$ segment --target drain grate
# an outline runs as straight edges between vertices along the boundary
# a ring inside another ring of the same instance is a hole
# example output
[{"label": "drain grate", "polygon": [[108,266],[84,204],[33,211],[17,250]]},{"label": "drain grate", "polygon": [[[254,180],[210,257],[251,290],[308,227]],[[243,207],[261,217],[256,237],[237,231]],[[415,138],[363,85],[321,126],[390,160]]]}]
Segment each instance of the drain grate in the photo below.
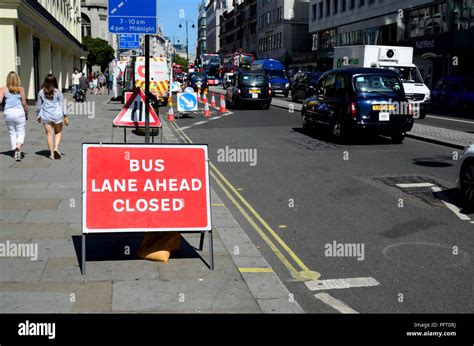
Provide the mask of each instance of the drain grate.
[{"label": "drain grate", "polygon": [[[439,183],[432,179],[426,177],[413,175],[414,176],[401,176],[379,177],[375,178],[374,180],[394,188],[396,188],[402,192],[417,198],[428,204],[432,206],[442,206],[443,204],[438,197],[437,193],[432,190],[432,186],[437,186],[442,187]],[[397,185],[403,184],[403,187]],[[414,187],[409,185],[414,184]]]}]

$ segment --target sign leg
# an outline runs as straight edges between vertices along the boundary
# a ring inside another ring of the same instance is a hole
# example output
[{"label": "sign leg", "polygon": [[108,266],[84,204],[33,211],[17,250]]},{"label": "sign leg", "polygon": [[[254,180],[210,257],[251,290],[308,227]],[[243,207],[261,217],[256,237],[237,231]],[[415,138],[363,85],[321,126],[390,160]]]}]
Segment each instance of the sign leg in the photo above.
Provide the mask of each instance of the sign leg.
[{"label": "sign leg", "polygon": [[124,143],[127,143],[126,136],[126,127],[124,127]]},{"label": "sign leg", "polygon": [[199,247],[199,251],[202,251],[203,250],[204,242],[205,232],[201,232],[200,239]]},{"label": "sign leg", "polygon": [[86,236],[84,233],[82,236],[82,244],[81,248],[82,252],[82,259],[81,257],[82,265],[82,275],[85,275],[86,273]]},{"label": "sign leg", "polygon": [[111,141],[113,144],[114,142],[114,126],[112,126]]},{"label": "sign leg", "polygon": [[213,270],[214,270],[214,262],[213,245],[213,238],[212,231],[213,230],[209,231],[209,245],[210,263],[210,269]]},{"label": "sign leg", "polygon": [[162,128],[159,128],[160,134],[160,142],[162,145],[163,141],[163,133]]}]

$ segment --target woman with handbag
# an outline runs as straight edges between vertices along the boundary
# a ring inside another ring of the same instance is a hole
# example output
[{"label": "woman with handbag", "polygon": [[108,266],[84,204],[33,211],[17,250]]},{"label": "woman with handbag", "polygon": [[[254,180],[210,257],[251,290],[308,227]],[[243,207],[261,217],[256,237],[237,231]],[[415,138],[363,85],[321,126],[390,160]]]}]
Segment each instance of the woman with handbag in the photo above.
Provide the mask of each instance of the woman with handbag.
[{"label": "woman with handbag", "polygon": [[59,145],[62,138],[63,121],[67,127],[68,122],[67,115],[64,108],[64,98],[62,93],[58,89],[58,85],[56,77],[52,74],[48,74],[45,79],[42,88],[38,93],[37,106],[37,121],[43,124],[46,134],[47,145],[50,152],[49,159],[61,159],[61,154],[59,150]]},{"label": "woman with handbag", "polygon": [[24,90],[21,86],[21,81],[17,73],[12,71],[7,76],[6,86],[0,89],[0,102],[3,106],[5,120],[7,125],[11,143],[11,150],[14,150],[14,159],[21,162],[22,156],[21,150],[23,146],[25,137],[25,129],[26,121],[28,118],[28,110],[26,98]]}]

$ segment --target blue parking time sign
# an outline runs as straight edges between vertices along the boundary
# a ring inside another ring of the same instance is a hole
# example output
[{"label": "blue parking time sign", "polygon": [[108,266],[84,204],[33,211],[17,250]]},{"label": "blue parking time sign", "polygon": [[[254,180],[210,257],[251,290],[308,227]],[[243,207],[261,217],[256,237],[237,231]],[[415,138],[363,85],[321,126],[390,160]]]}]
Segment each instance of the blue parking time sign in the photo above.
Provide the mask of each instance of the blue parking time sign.
[{"label": "blue parking time sign", "polygon": [[108,0],[108,16],[109,32],[115,34],[146,34],[150,35],[157,34],[157,0]]},{"label": "blue parking time sign", "polygon": [[119,37],[119,48],[122,49],[135,49],[140,48],[140,44],[139,35],[137,34],[120,34]]}]

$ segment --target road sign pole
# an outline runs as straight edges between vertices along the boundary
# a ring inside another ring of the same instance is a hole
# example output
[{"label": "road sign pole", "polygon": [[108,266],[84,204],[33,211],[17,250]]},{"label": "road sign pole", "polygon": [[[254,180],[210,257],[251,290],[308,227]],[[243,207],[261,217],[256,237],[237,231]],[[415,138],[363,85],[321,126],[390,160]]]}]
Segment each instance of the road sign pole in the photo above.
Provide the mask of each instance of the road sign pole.
[{"label": "road sign pole", "polygon": [[150,72],[150,54],[149,39],[149,35],[145,35],[145,143],[150,143],[150,130],[149,107],[149,92]]}]

